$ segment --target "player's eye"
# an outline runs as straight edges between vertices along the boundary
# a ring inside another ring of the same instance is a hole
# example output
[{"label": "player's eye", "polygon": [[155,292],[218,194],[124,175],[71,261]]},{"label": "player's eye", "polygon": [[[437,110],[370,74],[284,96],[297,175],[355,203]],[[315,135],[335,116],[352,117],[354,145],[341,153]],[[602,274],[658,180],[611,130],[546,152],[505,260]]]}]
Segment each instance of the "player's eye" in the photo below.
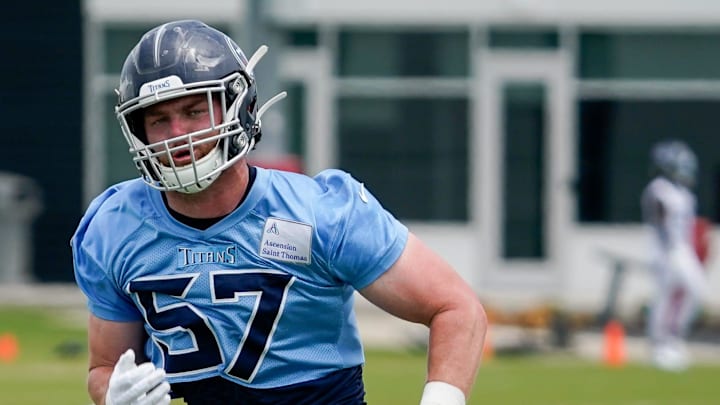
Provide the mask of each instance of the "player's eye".
[{"label": "player's eye", "polygon": [[156,127],[161,125],[167,122],[167,118],[165,117],[151,117],[148,121],[148,125],[151,127]]},{"label": "player's eye", "polygon": [[187,111],[187,115],[191,117],[196,117],[201,116],[208,113],[208,109],[206,108],[193,108]]}]

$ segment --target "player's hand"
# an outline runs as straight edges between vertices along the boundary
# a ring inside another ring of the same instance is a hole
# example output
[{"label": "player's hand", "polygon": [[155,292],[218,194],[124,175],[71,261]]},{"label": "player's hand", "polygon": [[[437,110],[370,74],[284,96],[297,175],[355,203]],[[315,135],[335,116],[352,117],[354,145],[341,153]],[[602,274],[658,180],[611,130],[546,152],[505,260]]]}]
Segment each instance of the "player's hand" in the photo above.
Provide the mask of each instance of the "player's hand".
[{"label": "player's hand", "polygon": [[110,377],[105,400],[105,405],[169,405],[171,400],[169,395],[170,385],[165,379],[165,370],[156,368],[150,361],[139,365],[135,365],[135,352],[129,348],[119,359]]}]

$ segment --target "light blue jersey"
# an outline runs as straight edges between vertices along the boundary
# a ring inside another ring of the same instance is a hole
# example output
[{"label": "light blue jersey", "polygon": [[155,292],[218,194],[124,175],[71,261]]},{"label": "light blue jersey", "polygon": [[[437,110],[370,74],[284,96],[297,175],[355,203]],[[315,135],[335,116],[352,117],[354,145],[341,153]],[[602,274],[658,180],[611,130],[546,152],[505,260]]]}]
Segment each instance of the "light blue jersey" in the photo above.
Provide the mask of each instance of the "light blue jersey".
[{"label": "light blue jersey", "polygon": [[99,318],[115,321],[144,320],[149,337],[145,354],[159,367],[165,368],[170,384],[220,376],[245,386],[273,388],[321,378],[334,371],[362,364],[364,359],[353,307],[353,291],[364,288],[384,273],[399,257],[407,241],[408,229],[387,212],[363,185],[344,172],[330,169],[312,178],[298,174],[257,168],[257,176],[244,202],[234,212],[204,231],[180,223],[167,212],[161,194],[138,179],[112,186],[92,202],[72,239],[76,281],[88,298],[89,310]]}]

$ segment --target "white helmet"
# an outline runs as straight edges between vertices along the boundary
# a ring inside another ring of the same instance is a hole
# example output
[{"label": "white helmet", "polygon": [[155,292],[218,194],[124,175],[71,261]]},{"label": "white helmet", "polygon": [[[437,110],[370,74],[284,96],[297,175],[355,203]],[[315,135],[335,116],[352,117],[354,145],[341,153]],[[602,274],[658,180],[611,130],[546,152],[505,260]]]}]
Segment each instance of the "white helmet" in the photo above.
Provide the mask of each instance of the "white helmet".
[{"label": "white helmet", "polygon": [[651,154],[652,162],[657,172],[674,182],[690,187],[694,186],[698,167],[697,158],[695,154],[686,143],[678,140],[666,140],[658,143],[654,145]]}]

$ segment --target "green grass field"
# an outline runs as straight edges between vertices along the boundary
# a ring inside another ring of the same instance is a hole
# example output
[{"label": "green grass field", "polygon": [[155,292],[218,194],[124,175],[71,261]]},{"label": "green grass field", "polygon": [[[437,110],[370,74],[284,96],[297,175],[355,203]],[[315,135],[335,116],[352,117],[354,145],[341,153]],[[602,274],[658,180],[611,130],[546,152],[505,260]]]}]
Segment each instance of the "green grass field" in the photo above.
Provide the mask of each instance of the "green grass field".
[{"label": "green grass field", "polygon": [[[498,356],[485,363],[481,370],[469,404],[536,405],[606,405],[610,404],[633,405],[695,405],[720,403],[720,366],[698,366],[682,374],[664,373],[643,365],[629,365],[620,369],[613,369],[594,363],[563,355]],[[11,333],[18,338],[20,349],[20,356],[13,362],[0,362],[0,405],[33,405],[38,404],[86,405],[90,403],[85,390],[86,363],[84,317],[76,312],[48,309],[43,310],[15,308],[0,310],[0,335]],[[368,350],[365,373],[367,400],[370,405],[409,405],[418,403],[424,376],[424,353],[411,351],[403,352],[385,352]]]}]

